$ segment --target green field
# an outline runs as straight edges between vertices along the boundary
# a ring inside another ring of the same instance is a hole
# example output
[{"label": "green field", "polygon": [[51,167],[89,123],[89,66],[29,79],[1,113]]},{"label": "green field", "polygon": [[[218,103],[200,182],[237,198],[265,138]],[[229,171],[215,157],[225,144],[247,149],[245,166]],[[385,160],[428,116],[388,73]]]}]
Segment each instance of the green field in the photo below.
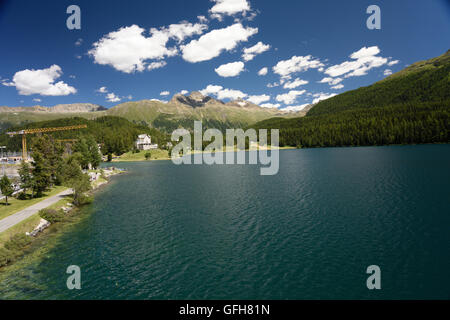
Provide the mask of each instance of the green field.
[{"label": "green field", "polygon": [[169,154],[167,150],[155,149],[156,150],[140,151],[137,153],[129,152],[125,153],[121,156],[120,157],[113,160],[114,162],[119,161],[146,161],[146,159],[145,155],[150,152],[151,156],[149,160],[168,160],[170,159]]},{"label": "green field", "polygon": [[24,200],[19,200],[13,197],[8,197],[8,205],[5,204],[5,198],[0,203],[0,219],[6,218],[8,216],[28,207],[37,203],[49,197],[57,194],[67,189],[66,187],[62,186],[57,186],[45,193],[44,197]]},{"label": "green field", "polygon": [[31,232],[39,223],[41,219],[38,213],[37,213],[32,216],[19,223],[5,231],[1,233],[0,234],[0,247],[2,247],[4,243],[10,239],[13,235],[18,234],[23,234],[27,232]]}]

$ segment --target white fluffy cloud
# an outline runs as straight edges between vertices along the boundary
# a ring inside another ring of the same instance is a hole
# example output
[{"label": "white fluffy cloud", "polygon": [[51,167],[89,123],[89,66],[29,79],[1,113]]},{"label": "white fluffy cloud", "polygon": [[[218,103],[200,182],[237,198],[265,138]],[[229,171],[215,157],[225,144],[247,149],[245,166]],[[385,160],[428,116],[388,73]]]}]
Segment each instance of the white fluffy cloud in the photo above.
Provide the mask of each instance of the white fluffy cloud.
[{"label": "white fluffy cloud", "polygon": [[221,86],[217,85],[209,85],[204,89],[199,91],[204,95],[212,95],[216,96],[219,100],[227,99],[231,99],[233,100],[246,98],[248,95],[239,90],[229,89],[225,89]]},{"label": "white fluffy cloud", "polygon": [[263,42],[260,41],[255,45],[249,48],[244,48],[242,57],[245,61],[249,61],[254,59],[255,56],[264,52],[270,49],[271,46],[263,43]]},{"label": "white fluffy cloud", "polygon": [[44,96],[64,96],[76,93],[76,89],[61,81],[55,83],[55,80],[62,76],[62,69],[57,65],[53,65],[46,69],[31,70],[27,69],[16,72],[11,83],[4,81],[1,83],[6,86],[15,86],[20,95],[27,95],[38,94]]},{"label": "white fluffy cloud", "polygon": [[107,88],[103,86],[104,87],[100,87],[99,89],[95,90],[100,93],[107,93],[108,92]]},{"label": "white fluffy cloud", "polygon": [[[122,100],[119,96],[112,92],[109,92],[107,88],[108,87],[103,86],[95,91],[103,94],[107,94],[105,95],[105,99],[109,102],[118,102]],[[132,96],[131,95],[122,98],[126,98],[129,100],[133,99],[132,98]]]},{"label": "white fluffy cloud", "polygon": [[291,59],[280,61],[273,68],[274,73],[279,74],[281,77],[289,79],[293,73],[302,72],[306,71],[312,68],[316,68],[317,69],[323,67],[324,65],[319,59],[315,59],[310,55],[306,56],[293,56]]},{"label": "white fluffy cloud", "polygon": [[318,82],[321,83],[328,83],[330,85],[336,85],[343,81],[343,79],[341,78],[337,78],[325,77],[320,81]]},{"label": "white fluffy cloud", "polygon": [[258,75],[260,76],[264,76],[268,74],[268,68],[266,67],[264,67],[258,71]]},{"label": "white fluffy cloud", "polygon": [[223,89],[223,87],[218,85],[209,85],[204,89],[199,91],[205,96],[213,94],[213,95],[217,95],[217,93]]},{"label": "white fluffy cloud", "polygon": [[389,62],[388,65],[388,66],[392,66],[399,63],[401,61],[397,60],[393,60]]},{"label": "white fluffy cloud", "polygon": [[379,67],[383,65],[388,63],[388,59],[383,57],[375,56],[381,52],[377,46],[373,46],[371,47],[364,47],[350,55],[351,61],[346,61],[340,64],[332,66],[326,69],[325,73],[332,77],[337,77],[343,75],[347,78],[349,77],[366,75],[368,71],[375,67]]},{"label": "white fluffy cloud", "polygon": [[162,68],[166,66],[167,64],[167,62],[163,61],[155,61],[157,62],[153,62],[148,65],[147,68],[150,71],[156,69]]},{"label": "white fluffy cloud", "polygon": [[175,55],[179,52],[177,48],[167,48],[167,44],[170,39],[175,39],[181,42],[186,38],[198,34],[202,34],[207,27],[205,24],[193,24],[184,22],[179,24],[173,24],[166,28],[157,29],[153,27],[150,31],[150,36],[146,37],[144,29],[136,25],[121,28],[104,36],[98,41],[93,44],[93,48],[88,53],[93,57],[95,62],[102,65],[110,65],[120,71],[127,73],[144,70],[148,59],[161,59]]},{"label": "white fluffy cloud", "polygon": [[374,56],[380,53],[380,49],[376,46],[371,46],[373,47],[364,47],[359,50],[355,52],[350,55],[350,58],[355,59],[360,59],[362,58]]},{"label": "white fluffy cloud", "polygon": [[205,16],[199,15],[201,16],[197,16],[198,19],[200,23],[207,23],[208,21],[208,20]]},{"label": "white fluffy cloud", "polygon": [[294,106],[290,106],[280,109],[280,111],[293,112],[297,112],[302,110],[307,106],[310,104],[301,104],[303,105]]},{"label": "white fluffy cloud", "polygon": [[277,82],[269,83],[268,82],[267,87],[270,88],[278,87],[284,83],[286,81],[279,81],[281,82]]},{"label": "white fluffy cloud", "polygon": [[224,77],[234,77],[238,75],[243,71],[245,67],[244,63],[239,61],[240,62],[234,62],[226,64],[224,64],[215,69],[215,71],[219,76]]},{"label": "white fluffy cloud", "polygon": [[35,102],[42,102],[42,100],[38,98],[33,98],[32,100]]},{"label": "white fluffy cloud", "polygon": [[161,31],[167,33],[170,38],[174,38],[181,42],[187,38],[195,35],[199,35],[209,28],[207,25],[202,23],[198,23],[194,24],[186,22],[183,22],[178,24],[172,24],[167,28],[163,28]]},{"label": "white fluffy cloud", "polygon": [[250,96],[246,99],[249,101],[257,105],[261,104],[262,102],[266,102],[270,100],[270,96],[268,95],[262,94],[264,95],[256,95]]},{"label": "white fluffy cloud", "polygon": [[187,90],[184,90],[180,91],[180,94],[185,95],[189,93]]},{"label": "white fluffy cloud", "polygon": [[160,92],[161,97],[162,96],[166,96],[170,95],[170,92],[168,91],[164,91]]},{"label": "white fluffy cloud", "polygon": [[136,25],[122,28],[117,31],[112,32],[106,35],[93,45],[93,49],[88,52],[94,59],[96,63],[104,65],[110,65],[120,71],[127,73],[131,73],[135,71],[143,71],[145,67],[145,61],[149,59],[161,59],[167,56],[172,56],[177,53],[177,49],[169,49],[165,46],[169,40],[168,34],[154,29],[150,30],[151,36],[147,38],[144,34],[144,29]]},{"label": "white fluffy cloud", "polygon": [[305,90],[292,90],[287,93],[278,95],[277,95],[276,99],[278,102],[282,102],[288,105],[292,104],[296,102],[297,97],[305,93],[307,91]]},{"label": "white fluffy cloud", "polygon": [[333,86],[330,88],[337,90],[344,88],[344,85],[343,84],[339,84],[334,86]]},{"label": "white fluffy cloud", "polygon": [[334,93],[330,94],[326,93],[318,93],[313,95],[315,98],[312,103],[315,104],[323,100],[325,100],[332,97],[336,96],[338,94]]},{"label": "white fluffy cloud", "polygon": [[248,95],[239,90],[229,89],[222,89],[217,93],[217,97],[219,100],[228,99],[234,100],[238,99],[242,99],[248,96]]},{"label": "white fluffy cloud", "polygon": [[301,78],[296,78],[295,80],[291,81],[285,83],[283,87],[286,89],[293,89],[298,88],[298,87],[309,83],[308,81],[300,79]]},{"label": "white fluffy cloud", "polygon": [[384,70],[384,76],[388,76],[392,74],[393,73],[392,70],[388,69]]},{"label": "white fluffy cloud", "polygon": [[149,100],[152,101],[164,103],[168,103],[169,102],[165,100],[155,99],[154,98]]},{"label": "white fluffy cloud", "polygon": [[259,105],[264,108],[270,108],[275,109],[273,108],[278,108],[282,105],[280,104],[274,104],[270,103],[267,103]]},{"label": "white fluffy cloud", "polygon": [[120,98],[116,95],[113,93],[108,93],[106,96],[106,100],[110,102],[117,102],[121,101],[121,98]]},{"label": "white fluffy cloud", "polygon": [[245,12],[250,10],[250,6],[247,0],[212,0],[216,3],[215,4],[210,10],[211,13],[217,15],[233,15],[238,13]]},{"label": "white fluffy cloud", "polygon": [[189,43],[181,47],[183,55],[183,59],[189,62],[193,63],[210,60],[220,55],[224,51],[228,51],[232,50],[237,46],[239,42],[244,42],[248,40],[248,38],[258,32],[258,28],[254,28],[248,27],[244,28],[241,23],[237,23],[228,27],[220,29],[213,30],[203,35],[197,40],[193,40]]}]

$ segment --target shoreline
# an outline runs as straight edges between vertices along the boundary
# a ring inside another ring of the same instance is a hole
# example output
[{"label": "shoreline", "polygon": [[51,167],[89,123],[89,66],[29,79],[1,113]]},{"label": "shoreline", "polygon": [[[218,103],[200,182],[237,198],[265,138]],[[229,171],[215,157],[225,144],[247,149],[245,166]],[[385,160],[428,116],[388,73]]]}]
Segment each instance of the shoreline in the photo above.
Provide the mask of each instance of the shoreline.
[{"label": "shoreline", "polygon": [[[167,157],[152,159],[151,158],[147,160],[148,159],[121,159],[122,156],[117,157],[119,158],[115,158],[110,162],[107,163],[133,162],[141,162],[160,161],[165,160],[163,161],[172,160],[172,158],[171,157]],[[260,149],[252,150],[248,149],[242,150],[236,150],[236,148],[233,149],[235,150],[222,150],[211,152],[203,151],[192,151],[185,155],[187,156],[189,155],[202,154],[206,154],[223,153],[243,151],[245,152],[254,151],[260,151],[258,150]],[[295,147],[287,146],[285,147],[281,147],[275,148],[278,150],[285,150],[298,149]],[[272,150],[272,148],[268,147],[270,148],[261,148],[260,150],[263,151],[268,150]]]},{"label": "shoreline", "polygon": [[[71,195],[67,195],[57,202],[43,209],[51,209],[64,212],[64,216],[62,220],[54,223],[51,223],[40,217],[39,212],[36,213],[4,231],[0,235],[4,235],[5,239],[3,243],[0,243],[0,274],[27,259],[28,256],[47,251],[50,249],[44,239],[49,235],[57,237],[64,234],[63,229],[68,225],[78,222],[80,212],[91,204],[95,194],[109,184],[111,177],[125,173],[127,171],[113,167],[107,168],[100,168],[94,171],[88,173],[96,172],[99,177],[91,182],[92,189],[86,192],[86,196],[90,199],[84,204],[78,207],[73,205]],[[24,247],[19,250],[11,260],[2,265],[2,260],[1,250],[5,249],[3,245],[16,236],[22,235],[25,234],[30,242]],[[36,225],[33,228],[32,224]]]},{"label": "shoreline", "polygon": [[[388,144],[366,145],[330,146],[305,147],[287,146],[279,147],[275,149],[279,150],[306,150],[313,149],[336,148],[361,148],[374,147],[405,146],[436,145],[449,144],[450,142],[437,142],[433,143],[419,143],[397,144]],[[142,162],[159,161],[163,161],[172,160],[172,157],[167,157],[152,159],[122,159],[120,155],[120,157],[114,159],[110,162],[105,162],[108,163],[133,162]],[[185,155],[205,154],[220,153],[237,152],[236,148],[235,150],[223,150],[211,152],[201,151],[193,151]],[[252,151],[259,151],[246,149],[244,150],[238,150],[247,152]],[[271,150],[271,148],[262,148],[261,151],[267,150]]]}]

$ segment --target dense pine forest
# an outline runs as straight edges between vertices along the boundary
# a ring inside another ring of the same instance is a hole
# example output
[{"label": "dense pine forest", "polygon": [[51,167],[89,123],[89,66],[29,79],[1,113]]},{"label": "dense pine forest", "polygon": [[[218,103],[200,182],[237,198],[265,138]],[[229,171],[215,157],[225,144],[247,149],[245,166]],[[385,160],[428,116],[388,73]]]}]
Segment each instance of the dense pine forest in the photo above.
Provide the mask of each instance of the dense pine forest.
[{"label": "dense pine forest", "polygon": [[280,129],[280,146],[315,147],[385,145],[394,144],[445,143],[450,142],[449,126],[450,110],[450,50],[443,55],[426,61],[418,62],[403,70],[387,78],[372,85],[347,92],[321,102],[314,106],[305,117],[289,119],[274,118],[259,122],[253,128]]},{"label": "dense pine forest", "polygon": [[280,146],[315,147],[350,146],[433,143],[444,143],[450,141],[449,126],[450,115],[449,100],[446,105],[439,103],[428,103],[404,105],[396,105],[366,109],[360,109],[344,111],[339,113],[290,119],[273,118],[259,123],[253,128],[280,129]]},{"label": "dense pine forest", "polygon": [[395,104],[413,103],[418,104],[425,102],[447,102],[447,107],[450,99],[450,50],[447,53],[439,57],[425,61],[416,63],[399,72],[392,75],[370,86],[346,92],[334,97],[320,102],[311,109],[307,114],[311,116],[313,115],[328,114],[353,109],[378,107],[389,106]]}]

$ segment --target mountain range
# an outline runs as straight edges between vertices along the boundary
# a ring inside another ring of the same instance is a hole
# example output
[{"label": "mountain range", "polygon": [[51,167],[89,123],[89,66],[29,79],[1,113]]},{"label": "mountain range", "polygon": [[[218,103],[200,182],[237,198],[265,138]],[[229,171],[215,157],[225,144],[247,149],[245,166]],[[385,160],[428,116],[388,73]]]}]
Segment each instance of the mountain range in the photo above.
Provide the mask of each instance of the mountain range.
[{"label": "mountain range", "polygon": [[194,120],[201,120],[205,128],[218,128],[218,129],[251,127],[255,128],[280,129],[280,143],[284,145],[314,147],[329,146],[345,146],[448,142],[450,134],[449,126],[450,112],[450,50],[441,56],[416,63],[369,86],[345,92],[316,104],[308,106],[300,112],[284,112],[277,109],[263,108],[244,100],[224,102],[196,92],[186,95],[177,94],[168,102],[154,100],[130,101],[115,106],[109,109],[93,104],[83,104],[59,105],[52,107],[0,107],[0,129],[15,128],[35,122],[78,117],[91,120],[109,116],[125,118],[138,126],[157,129],[167,134],[180,127],[192,129]]},{"label": "mountain range", "polygon": [[86,103],[69,104],[50,107],[37,106],[29,107],[0,107],[0,129],[4,130],[9,127],[22,125],[32,122],[44,121],[77,116],[89,119],[94,119],[104,116],[117,116],[125,118],[132,122],[145,125],[169,132],[181,126],[188,129],[193,127],[193,120],[201,120],[206,128],[215,128],[222,129],[240,127],[246,127],[259,121],[275,117],[288,117],[303,116],[307,112],[284,112],[277,109],[264,108],[241,99],[225,103],[225,102],[204,95],[199,92],[193,92],[189,95],[176,94],[168,103],[157,100],[146,100],[125,102],[108,109],[98,105]]}]

